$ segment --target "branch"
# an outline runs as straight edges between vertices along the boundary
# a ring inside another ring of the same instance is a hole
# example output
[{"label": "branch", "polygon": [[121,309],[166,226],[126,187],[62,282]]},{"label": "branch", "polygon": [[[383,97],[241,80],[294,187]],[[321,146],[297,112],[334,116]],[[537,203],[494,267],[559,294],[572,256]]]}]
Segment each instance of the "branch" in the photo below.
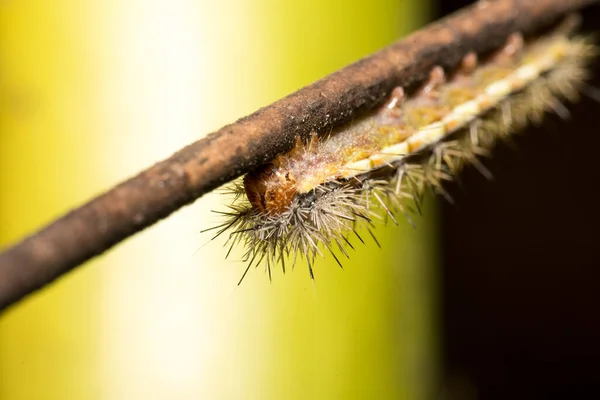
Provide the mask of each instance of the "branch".
[{"label": "branch", "polygon": [[596,0],[489,0],[479,2],[431,25],[394,44],[219,130],[185,148],[64,216],[0,254],[0,310],[40,288],[84,262],[100,254],[126,238],[162,219],[206,193],[291,149],[298,135],[305,138],[313,131],[322,132],[348,121],[356,115],[377,105],[397,86],[410,87],[423,81],[433,66],[455,67],[467,51],[485,52],[499,47],[512,32],[530,33],[555,21],[564,14],[590,4]]}]

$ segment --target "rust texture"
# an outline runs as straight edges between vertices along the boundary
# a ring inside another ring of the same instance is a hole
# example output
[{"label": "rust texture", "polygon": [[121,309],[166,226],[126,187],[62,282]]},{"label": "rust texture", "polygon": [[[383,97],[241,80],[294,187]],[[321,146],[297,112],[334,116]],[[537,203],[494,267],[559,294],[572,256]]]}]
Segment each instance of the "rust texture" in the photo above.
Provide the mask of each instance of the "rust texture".
[{"label": "rust texture", "polygon": [[206,193],[291,149],[294,145],[296,136],[307,138],[311,131],[323,132],[382,102],[395,86],[409,87],[421,82],[435,65],[454,68],[468,51],[485,52],[498,47],[514,32],[530,33],[555,21],[563,15],[595,2],[595,0],[489,0],[479,2],[424,28],[380,51],[332,74],[192,144],[64,216],[0,254],[0,310],[40,288],[84,262],[100,254],[131,235],[142,230]]}]

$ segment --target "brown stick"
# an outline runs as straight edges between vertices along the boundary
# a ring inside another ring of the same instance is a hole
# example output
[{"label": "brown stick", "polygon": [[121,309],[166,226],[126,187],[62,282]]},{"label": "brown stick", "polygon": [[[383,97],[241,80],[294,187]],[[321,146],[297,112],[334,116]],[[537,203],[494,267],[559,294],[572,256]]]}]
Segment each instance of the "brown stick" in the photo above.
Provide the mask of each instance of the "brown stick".
[{"label": "brown stick", "polygon": [[296,135],[306,138],[311,131],[322,132],[349,120],[359,112],[376,106],[397,86],[407,87],[422,81],[433,66],[455,67],[467,51],[484,52],[499,47],[512,32],[529,33],[554,21],[560,16],[590,4],[596,0],[499,0],[483,1],[430,25],[378,52],[282,99],[182,149],[175,154],[64,216],[38,232],[0,254],[0,310],[45,285],[89,259],[102,253],[124,239],[166,217],[179,208],[192,202],[202,195],[292,148]]}]

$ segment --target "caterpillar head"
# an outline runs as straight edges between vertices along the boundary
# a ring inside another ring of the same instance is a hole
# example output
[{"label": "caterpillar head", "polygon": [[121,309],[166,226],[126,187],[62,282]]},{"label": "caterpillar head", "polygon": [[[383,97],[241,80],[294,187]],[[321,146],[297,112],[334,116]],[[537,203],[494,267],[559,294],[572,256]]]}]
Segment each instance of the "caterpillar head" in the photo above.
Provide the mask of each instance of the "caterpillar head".
[{"label": "caterpillar head", "polygon": [[244,178],[244,186],[246,195],[254,210],[266,215],[277,216],[288,210],[297,192],[296,187],[296,179],[291,171],[279,168],[272,164],[268,164],[248,174]]}]

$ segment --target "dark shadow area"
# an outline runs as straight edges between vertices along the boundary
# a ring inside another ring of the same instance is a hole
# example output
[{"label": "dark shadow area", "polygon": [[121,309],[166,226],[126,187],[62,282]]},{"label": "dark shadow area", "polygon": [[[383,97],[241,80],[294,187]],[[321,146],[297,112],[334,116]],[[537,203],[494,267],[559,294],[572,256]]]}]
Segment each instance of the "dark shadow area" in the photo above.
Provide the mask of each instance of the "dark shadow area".
[{"label": "dark shadow area", "polygon": [[[489,183],[475,168],[468,168],[461,176],[461,183],[448,186],[457,206],[441,201],[442,267],[442,293],[441,300],[442,326],[441,337],[443,349],[446,399],[538,399],[561,398],[577,399],[600,398],[600,250],[600,149],[600,102],[585,98],[578,104],[569,106],[571,118],[565,121],[555,116],[548,117],[542,125],[515,136],[514,145],[502,144],[497,146],[491,159],[483,160],[496,179]],[[600,6],[584,10],[584,31],[600,33]],[[442,0],[439,6],[440,14],[445,15],[471,2]],[[592,84],[600,89],[600,63],[596,62]]]}]

